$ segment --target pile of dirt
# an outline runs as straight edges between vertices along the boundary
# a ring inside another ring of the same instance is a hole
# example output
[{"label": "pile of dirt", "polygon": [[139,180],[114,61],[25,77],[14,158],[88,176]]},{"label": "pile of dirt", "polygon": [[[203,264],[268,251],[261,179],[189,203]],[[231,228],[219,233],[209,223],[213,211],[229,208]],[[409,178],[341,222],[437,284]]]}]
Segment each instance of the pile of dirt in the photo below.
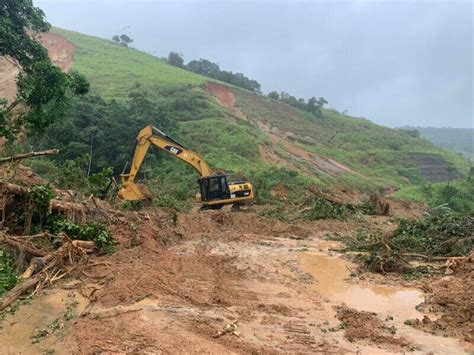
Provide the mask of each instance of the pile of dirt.
[{"label": "pile of dirt", "polygon": [[363,340],[373,343],[377,345],[392,346],[400,350],[413,348],[413,345],[409,341],[402,337],[398,337],[394,335],[395,329],[385,326],[383,321],[377,318],[377,314],[372,312],[359,311],[342,304],[342,305],[334,307],[337,313],[336,316],[342,322],[342,326],[345,330],[345,337],[351,342]]},{"label": "pile of dirt", "polygon": [[408,321],[408,324],[412,325],[419,329],[438,335],[449,337],[455,337],[470,343],[474,344],[474,294],[472,290],[474,277],[474,263],[465,263],[454,275],[445,277],[425,284],[424,289],[430,294],[425,297],[425,301],[418,308],[425,312],[434,313],[437,317],[432,321],[427,315],[421,320],[417,319]]}]

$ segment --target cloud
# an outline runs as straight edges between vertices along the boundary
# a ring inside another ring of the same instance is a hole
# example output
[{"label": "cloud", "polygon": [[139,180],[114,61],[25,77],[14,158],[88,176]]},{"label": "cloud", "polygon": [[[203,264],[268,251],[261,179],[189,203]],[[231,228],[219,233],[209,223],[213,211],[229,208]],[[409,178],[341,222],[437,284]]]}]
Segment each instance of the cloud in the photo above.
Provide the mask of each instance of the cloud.
[{"label": "cloud", "polygon": [[299,97],[322,96],[335,108],[391,126],[411,125],[472,127],[473,121],[473,52],[472,5],[471,1],[431,2],[414,1],[386,2],[353,1],[349,2],[266,2],[232,1],[221,2],[189,1],[168,2],[158,1],[142,1],[138,2],[116,1],[85,2],[44,0],[34,2],[44,9],[49,20],[57,26],[109,38],[128,24],[137,48],[162,56],[171,51],[182,52],[187,60],[203,57],[217,62],[225,69],[244,73],[260,82],[265,90],[287,91]]}]

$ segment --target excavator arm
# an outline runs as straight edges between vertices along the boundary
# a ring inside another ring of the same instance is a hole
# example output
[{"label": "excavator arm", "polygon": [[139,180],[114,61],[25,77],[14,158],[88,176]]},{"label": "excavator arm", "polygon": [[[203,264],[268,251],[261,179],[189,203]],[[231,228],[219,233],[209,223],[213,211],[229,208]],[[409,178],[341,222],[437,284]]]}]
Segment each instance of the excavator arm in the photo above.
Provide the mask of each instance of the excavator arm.
[{"label": "excavator arm", "polygon": [[141,200],[149,198],[138,187],[134,182],[137,174],[149,149],[151,144],[182,160],[193,167],[201,177],[207,177],[212,173],[206,161],[195,152],[187,149],[181,144],[158,129],[150,125],[141,130],[137,137],[137,142],[129,173],[121,175],[121,187],[118,193],[121,198],[127,200]]}]

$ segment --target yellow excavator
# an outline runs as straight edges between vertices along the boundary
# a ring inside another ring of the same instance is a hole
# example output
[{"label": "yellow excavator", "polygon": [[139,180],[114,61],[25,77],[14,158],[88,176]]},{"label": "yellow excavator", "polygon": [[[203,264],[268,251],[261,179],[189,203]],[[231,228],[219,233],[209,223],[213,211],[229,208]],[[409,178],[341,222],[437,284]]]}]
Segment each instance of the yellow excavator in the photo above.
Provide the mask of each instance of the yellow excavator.
[{"label": "yellow excavator", "polygon": [[252,201],[254,197],[253,187],[251,183],[246,181],[227,181],[227,175],[220,173],[213,173],[205,160],[195,152],[186,148],[181,144],[157,128],[150,125],[141,130],[137,137],[137,143],[134,154],[129,173],[120,175],[121,181],[121,186],[118,192],[118,196],[124,200],[130,201],[150,199],[149,194],[142,192],[134,181],[149,148],[152,145],[182,160],[193,167],[199,174],[198,185],[199,183],[199,193],[196,194],[196,201],[202,204],[203,208],[211,208],[215,209],[220,208],[225,205],[231,204],[237,207],[241,204],[247,201]]}]

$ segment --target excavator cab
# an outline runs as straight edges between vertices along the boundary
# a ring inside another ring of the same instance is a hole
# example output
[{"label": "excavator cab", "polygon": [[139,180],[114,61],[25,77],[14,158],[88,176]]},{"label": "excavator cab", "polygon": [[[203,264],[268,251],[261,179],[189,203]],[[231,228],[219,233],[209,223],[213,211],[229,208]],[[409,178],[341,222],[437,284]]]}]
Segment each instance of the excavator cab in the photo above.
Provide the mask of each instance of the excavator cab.
[{"label": "excavator cab", "polygon": [[216,200],[222,200],[230,198],[230,194],[229,187],[227,181],[227,177],[224,175],[210,175],[212,176],[203,177],[198,180],[198,183],[200,187],[200,196],[202,202],[206,202]]},{"label": "excavator cab", "polygon": [[204,206],[219,208],[227,204],[239,204],[246,201],[250,201],[254,199],[253,188],[249,182],[241,180],[231,181],[228,180],[228,176],[223,174],[215,174],[202,177],[198,180],[198,182],[200,189],[200,193],[197,193],[196,200]]}]

